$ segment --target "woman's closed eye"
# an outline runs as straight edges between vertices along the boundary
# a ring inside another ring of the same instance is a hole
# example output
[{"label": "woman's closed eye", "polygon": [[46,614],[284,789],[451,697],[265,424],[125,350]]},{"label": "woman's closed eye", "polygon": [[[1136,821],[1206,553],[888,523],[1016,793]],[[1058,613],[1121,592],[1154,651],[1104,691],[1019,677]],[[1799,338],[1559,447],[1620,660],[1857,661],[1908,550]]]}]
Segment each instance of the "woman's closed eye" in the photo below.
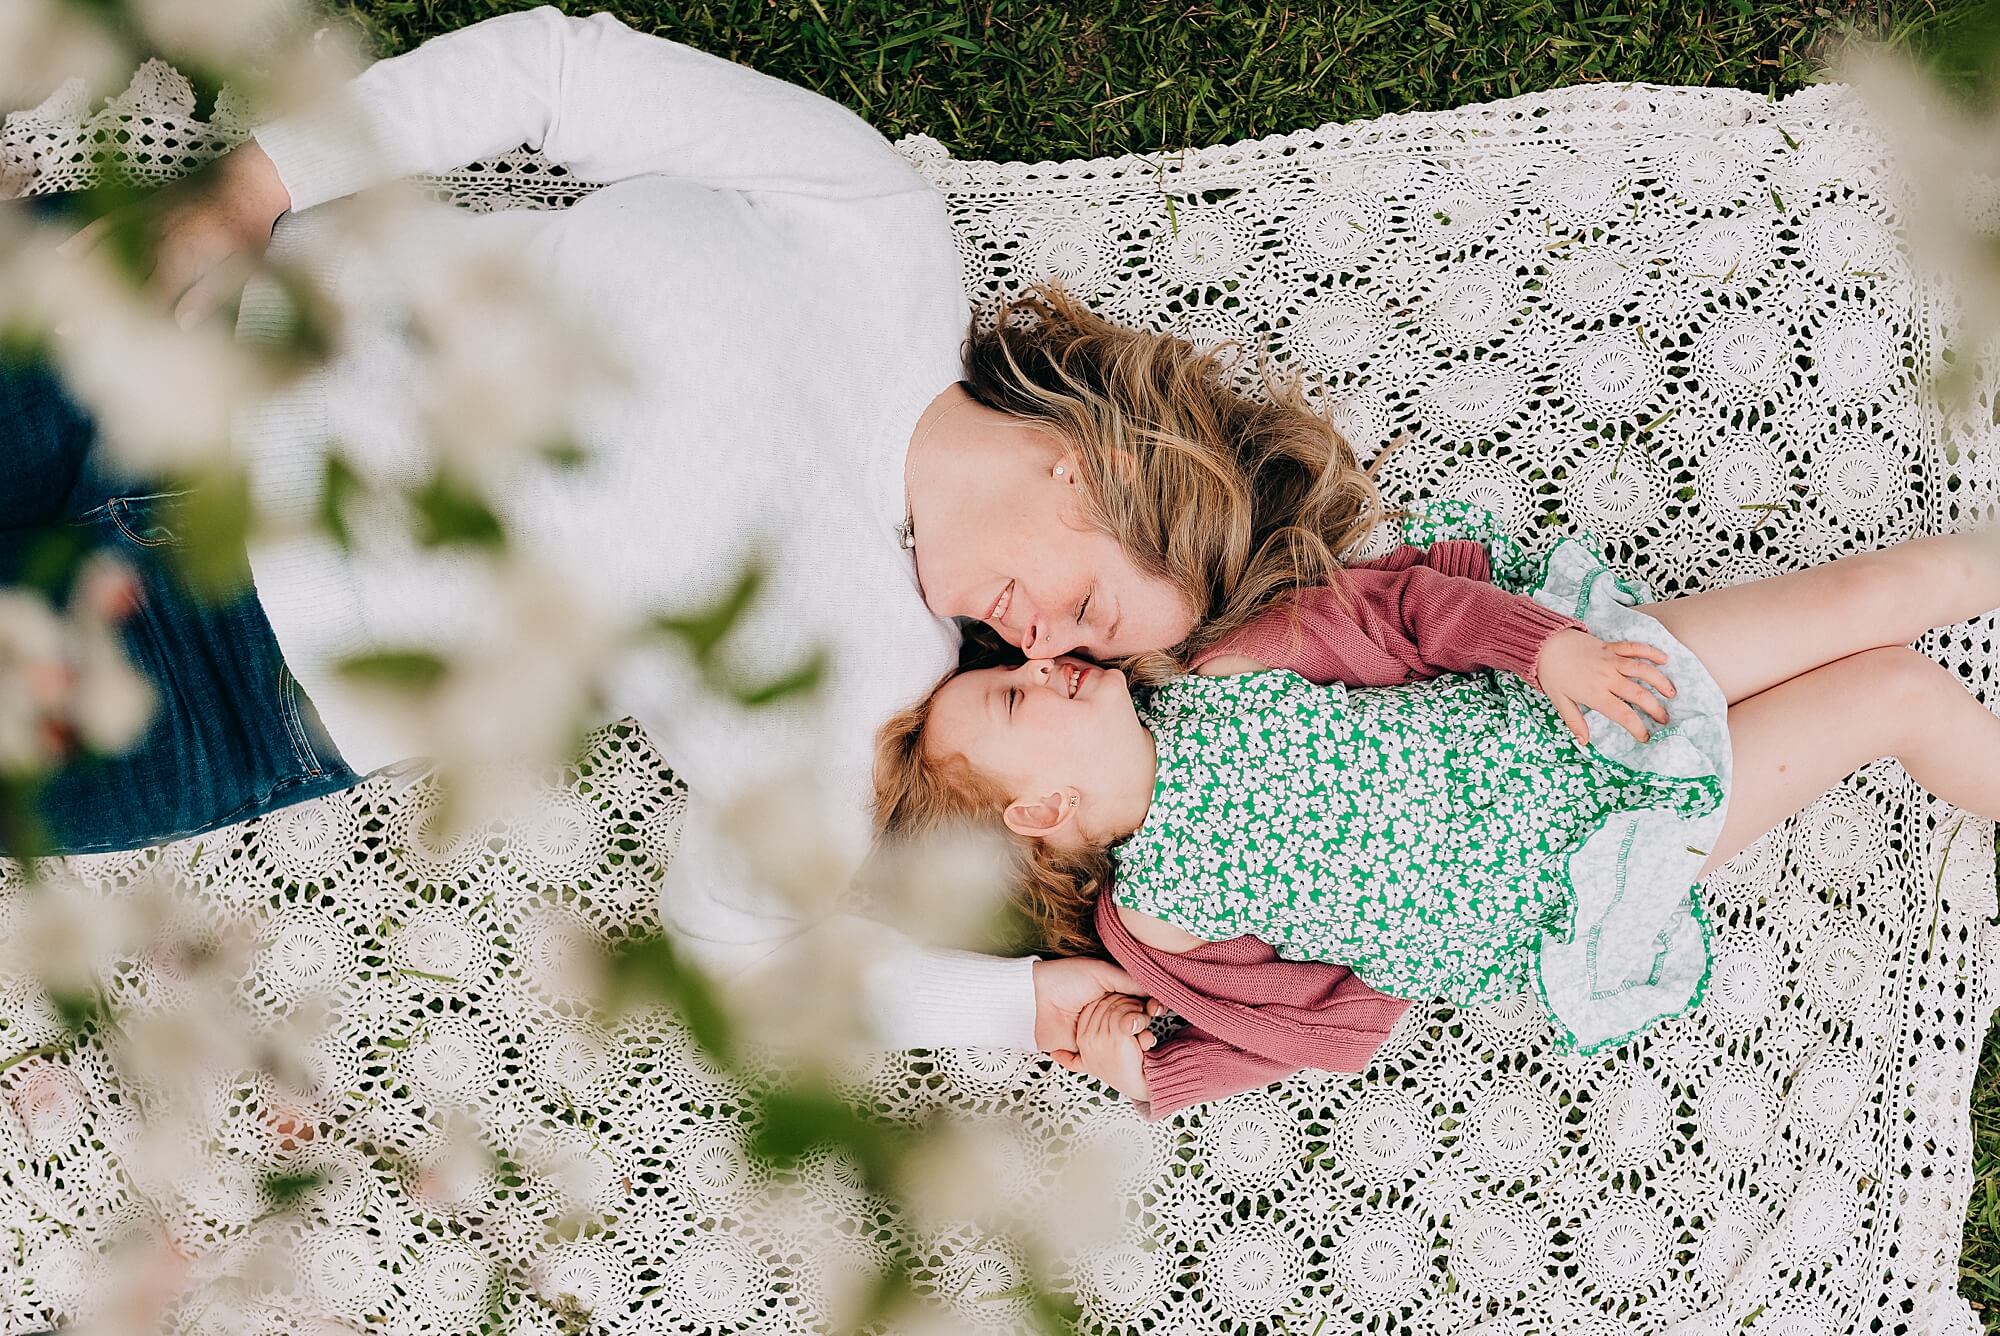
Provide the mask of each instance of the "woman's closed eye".
[{"label": "woman's closed eye", "polygon": [[1006,699],[1007,713],[1011,718],[1016,700],[1020,693],[1018,689],[1010,688],[1006,692]]},{"label": "woman's closed eye", "polygon": [[1094,597],[1094,587],[1081,601],[1074,614],[1076,623],[1080,626],[1084,623],[1089,607]]}]

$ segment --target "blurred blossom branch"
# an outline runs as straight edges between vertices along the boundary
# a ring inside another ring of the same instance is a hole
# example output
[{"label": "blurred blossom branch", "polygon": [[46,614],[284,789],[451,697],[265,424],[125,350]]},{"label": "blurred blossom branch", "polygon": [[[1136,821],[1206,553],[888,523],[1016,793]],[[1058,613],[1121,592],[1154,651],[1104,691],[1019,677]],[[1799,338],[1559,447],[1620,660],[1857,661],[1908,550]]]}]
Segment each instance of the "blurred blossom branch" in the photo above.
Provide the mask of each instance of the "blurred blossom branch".
[{"label": "blurred blossom branch", "polygon": [[1831,62],[1831,76],[1857,89],[1889,146],[1892,164],[1906,188],[1902,219],[1911,261],[1946,308],[1947,346],[1937,389],[1942,407],[1963,432],[1977,392],[1993,395],[2000,356],[2000,12],[1989,6],[1962,19],[1948,47],[1924,59],[1884,43],[1849,41],[1838,47]]}]

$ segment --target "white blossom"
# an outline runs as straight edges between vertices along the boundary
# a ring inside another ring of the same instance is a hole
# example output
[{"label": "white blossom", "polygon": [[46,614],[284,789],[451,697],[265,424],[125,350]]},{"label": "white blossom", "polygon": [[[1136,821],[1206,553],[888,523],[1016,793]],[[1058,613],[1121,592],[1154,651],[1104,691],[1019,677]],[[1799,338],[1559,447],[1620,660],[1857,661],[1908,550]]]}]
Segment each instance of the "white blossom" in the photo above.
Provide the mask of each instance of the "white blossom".
[{"label": "white blossom", "polygon": [[1013,857],[1006,837],[990,830],[966,826],[938,830],[917,839],[884,843],[871,860],[866,882],[873,897],[869,912],[896,924],[911,935],[933,944],[981,947],[1012,886]]},{"label": "white blossom", "polygon": [[831,911],[854,869],[830,825],[823,786],[811,772],[797,768],[785,771],[739,793],[718,816],[721,832],[738,846],[759,883],[782,894],[797,909],[809,915]]},{"label": "white blossom", "polygon": [[232,415],[274,385],[274,374],[249,347],[239,345],[222,322],[211,320],[183,330],[163,304],[143,293],[117,264],[107,245],[60,255],[55,248],[68,238],[63,229],[41,225],[12,231],[0,260],[0,324],[53,333],[50,352],[67,385],[98,423],[103,446],[114,462],[143,477],[196,470],[228,459]]},{"label": "white blossom", "polygon": [[136,577],[109,558],[96,558],[80,574],[72,619],[74,676],[69,712],[77,733],[87,746],[100,753],[119,753],[136,743],[152,716],[157,694],[152,685],[130,662],[115,623],[131,611],[124,598],[136,598]]},{"label": "white blossom", "polygon": [[8,0],[0,6],[0,110],[37,105],[70,78],[80,79],[88,97],[117,90],[136,63],[122,43],[78,5],[62,0]]},{"label": "white blossom", "polygon": [[578,406],[630,381],[612,343],[582,318],[562,292],[511,248],[496,245],[440,247],[407,245],[409,237],[423,235],[454,208],[403,188],[365,191],[338,220],[347,244],[366,249],[371,262],[383,265],[385,281],[400,295],[412,339],[415,396],[429,444],[444,468],[494,491],[504,487],[522,463],[577,436]]},{"label": "white blossom", "polygon": [[64,635],[61,623],[46,601],[36,594],[9,588],[0,590],[0,774],[38,774],[56,763],[62,753],[59,737],[51,728],[52,718],[59,710],[67,675],[62,663]]},{"label": "white blossom", "polygon": [[117,752],[136,740],[152,713],[154,689],[130,663],[111,619],[127,610],[111,602],[111,585],[121,579],[102,563],[92,563],[80,578],[78,593],[66,615],[59,615],[39,594],[19,589],[0,589],[0,774],[27,775],[43,774],[63,763],[72,732],[98,752]]},{"label": "white blossom", "polygon": [[212,66],[228,67],[266,49],[302,12],[297,0],[129,0],[130,12],[149,39],[167,53],[192,57]]},{"label": "white blossom", "polygon": [[1018,1204],[1033,1181],[1034,1152],[1024,1141],[1025,1129],[1004,1118],[941,1118],[897,1165],[897,1189],[917,1229],[934,1233],[947,1231],[956,1226],[986,1223]]},{"label": "white blossom", "polygon": [[1841,49],[1834,66],[1838,78],[1860,91],[1891,149],[1891,159],[1904,189],[1899,203],[1911,262],[1924,272],[1928,285],[1954,306],[1964,344],[1977,347],[2000,335],[2000,204],[2000,108],[1990,102],[1978,112],[1951,97],[1907,55],[1878,44],[1852,42]]}]

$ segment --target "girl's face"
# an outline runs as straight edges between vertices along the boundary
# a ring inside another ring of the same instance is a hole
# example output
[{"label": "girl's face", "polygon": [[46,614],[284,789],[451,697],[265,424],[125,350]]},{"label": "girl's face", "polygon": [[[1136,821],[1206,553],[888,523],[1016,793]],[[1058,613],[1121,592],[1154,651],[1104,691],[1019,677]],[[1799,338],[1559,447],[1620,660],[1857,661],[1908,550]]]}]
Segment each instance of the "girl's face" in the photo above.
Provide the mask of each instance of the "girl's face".
[{"label": "girl's face", "polygon": [[[941,687],[932,705],[925,746],[936,755],[962,754],[975,769],[1004,788],[1018,807],[1024,803],[1059,825],[1065,816],[1088,817],[1079,804],[1098,812],[1118,809],[1150,793],[1156,760],[1152,738],[1138,718],[1123,673],[1074,658],[1031,660],[1016,667],[983,669],[960,674]],[[1040,829],[1021,829],[1009,808],[1009,824],[1025,834],[1045,834]]]}]

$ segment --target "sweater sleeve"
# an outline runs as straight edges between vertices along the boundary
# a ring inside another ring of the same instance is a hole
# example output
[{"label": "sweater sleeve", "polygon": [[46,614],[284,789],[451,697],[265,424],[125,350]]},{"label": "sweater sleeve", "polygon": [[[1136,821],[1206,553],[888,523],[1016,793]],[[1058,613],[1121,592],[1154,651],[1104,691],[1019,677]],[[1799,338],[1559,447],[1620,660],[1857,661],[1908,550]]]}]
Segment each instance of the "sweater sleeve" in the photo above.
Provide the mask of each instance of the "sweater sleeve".
[{"label": "sweater sleeve", "polygon": [[921,189],[923,180],[874,128],[843,106],[817,93],[665,38],[636,32],[607,12],[577,19],[545,6],[483,20],[375,64],[328,96],[260,127],[255,133],[299,211],[386,180],[417,173],[445,171],[526,145],[589,182],[605,183],[648,173],[669,174],[732,189],[799,192],[849,199]]},{"label": "sweater sleeve", "polygon": [[1134,1102],[1145,1121],[1158,1121],[1185,1108],[1266,1086],[1299,1070],[1299,1064],[1253,1053],[1191,1027],[1146,1053],[1143,1062],[1149,1098]]},{"label": "sweater sleeve", "polygon": [[1584,623],[1545,607],[1524,595],[1507,592],[1486,581],[1445,574],[1423,565],[1398,574],[1350,571],[1351,589],[1364,608],[1364,620],[1382,627],[1382,639],[1401,655],[1405,648],[1427,675],[1492,668],[1509,671],[1538,686],[1536,663],[1543,645],[1559,630],[1584,628]]},{"label": "sweater sleeve", "polygon": [[1536,665],[1542,646],[1557,631],[1585,626],[1522,595],[1506,592],[1479,578],[1444,573],[1425,564],[1397,568],[1357,567],[1340,572],[1341,590],[1325,586],[1304,591],[1220,645],[1216,651],[1242,654],[1272,667],[1289,668],[1316,682],[1338,681],[1359,686],[1392,685],[1441,673],[1496,668],[1512,672],[1539,687]]},{"label": "sweater sleeve", "polygon": [[751,875],[704,818],[699,799],[691,796],[679,847],[666,875],[662,906],[675,940],[712,979],[727,986],[783,989],[810,971],[844,970],[853,977],[867,1037],[882,1048],[1003,1047],[1034,1050],[1035,1001],[1032,968],[1037,957],[1004,958],[925,945],[878,919],[839,913],[814,922],[801,920],[783,906],[759,904],[744,891]]}]

